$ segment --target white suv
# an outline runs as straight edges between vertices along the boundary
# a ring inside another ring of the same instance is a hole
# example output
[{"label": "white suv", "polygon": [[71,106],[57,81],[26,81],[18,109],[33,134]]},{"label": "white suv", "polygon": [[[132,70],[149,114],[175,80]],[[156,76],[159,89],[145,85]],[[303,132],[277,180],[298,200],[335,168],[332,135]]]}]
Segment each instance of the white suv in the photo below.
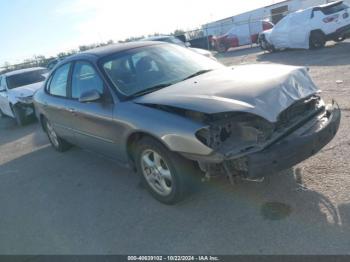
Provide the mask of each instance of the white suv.
[{"label": "white suv", "polygon": [[262,49],[272,51],[277,49],[296,48],[308,49],[317,48],[323,48],[327,40],[333,40],[337,42],[341,41],[350,36],[350,22],[349,7],[341,1],[331,3],[310,8],[292,13],[288,15],[278,22],[274,28],[262,32],[259,36],[259,43]]},{"label": "white suv", "polygon": [[0,75],[0,116],[5,115],[9,116],[16,119],[17,124],[21,126],[26,122],[26,118],[34,114],[34,110],[32,98],[35,91],[41,87],[47,76],[48,70],[40,67],[24,69],[10,72]]}]

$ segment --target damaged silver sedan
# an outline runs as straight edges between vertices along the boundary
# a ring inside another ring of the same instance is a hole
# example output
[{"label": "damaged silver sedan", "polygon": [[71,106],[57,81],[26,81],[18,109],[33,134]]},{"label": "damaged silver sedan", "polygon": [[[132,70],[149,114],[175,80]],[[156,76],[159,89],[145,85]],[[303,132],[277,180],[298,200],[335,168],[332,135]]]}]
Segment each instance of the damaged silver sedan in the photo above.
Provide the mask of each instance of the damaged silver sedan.
[{"label": "damaged silver sedan", "polygon": [[278,65],[250,65],[229,67],[175,45],[152,42],[137,42],[94,49],[68,58],[55,67],[42,89],[34,97],[37,116],[53,147],[59,151],[65,151],[73,144],[105,155],[131,167],[139,174],[146,187],[155,198],[164,203],[172,204],[184,199],[197,175],[207,178],[215,176],[226,176],[232,184],[237,179],[257,180],[291,167],[316,153],[336,135],[340,121],[340,111],[335,102],[326,105],[321,98],[319,91],[304,68]]}]

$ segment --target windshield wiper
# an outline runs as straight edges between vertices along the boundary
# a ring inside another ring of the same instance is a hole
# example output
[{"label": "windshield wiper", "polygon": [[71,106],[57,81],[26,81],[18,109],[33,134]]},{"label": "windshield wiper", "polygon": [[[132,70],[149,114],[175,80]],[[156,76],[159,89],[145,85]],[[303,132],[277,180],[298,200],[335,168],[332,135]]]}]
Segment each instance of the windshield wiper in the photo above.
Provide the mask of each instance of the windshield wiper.
[{"label": "windshield wiper", "polygon": [[195,72],[197,73],[192,74],[185,78],[179,81],[167,83],[164,83],[153,86],[144,90],[139,91],[135,93],[130,96],[132,98],[144,95],[150,93],[154,92],[161,89],[169,86],[174,84],[178,82],[181,82],[199,75],[212,71],[214,69],[205,69],[207,70],[202,70]]},{"label": "windshield wiper", "polygon": [[131,97],[136,97],[144,95],[150,93],[154,92],[161,89],[169,86],[173,84],[174,83],[161,83],[163,84],[159,84],[151,87],[144,90],[139,91],[131,95]]},{"label": "windshield wiper", "polygon": [[205,73],[212,71],[214,69],[205,69],[207,70],[202,70],[195,72],[197,73],[192,74],[187,77],[181,80],[184,81],[188,79],[192,78]]}]

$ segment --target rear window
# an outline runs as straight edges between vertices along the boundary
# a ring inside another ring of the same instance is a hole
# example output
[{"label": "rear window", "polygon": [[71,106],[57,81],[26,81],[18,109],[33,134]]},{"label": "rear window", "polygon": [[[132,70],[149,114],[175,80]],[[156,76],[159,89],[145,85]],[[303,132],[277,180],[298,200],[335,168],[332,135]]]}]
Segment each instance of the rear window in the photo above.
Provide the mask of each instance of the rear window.
[{"label": "rear window", "polygon": [[45,69],[39,69],[41,70],[37,70],[19,74],[13,75],[7,77],[7,85],[9,89],[13,89],[19,87],[28,85],[43,81],[45,80],[45,76],[43,75],[49,72]]},{"label": "rear window", "polygon": [[350,8],[347,5],[342,2],[339,2],[339,3],[322,8],[322,12],[326,15],[328,15],[336,13],[347,9],[348,8]]}]

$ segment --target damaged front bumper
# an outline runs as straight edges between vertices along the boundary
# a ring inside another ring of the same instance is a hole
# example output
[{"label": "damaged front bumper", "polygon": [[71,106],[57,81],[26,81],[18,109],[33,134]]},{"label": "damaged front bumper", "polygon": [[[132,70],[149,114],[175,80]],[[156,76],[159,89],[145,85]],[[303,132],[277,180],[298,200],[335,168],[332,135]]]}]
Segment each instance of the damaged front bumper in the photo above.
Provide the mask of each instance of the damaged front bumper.
[{"label": "damaged front bumper", "polygon": [[338,105],[333,104],[332,108],[327,111],[323,118],[310,125],[305,125],[283,139],[259,152],[246,156],[247,170],[246,174],[247,178],[258,178],[270,175],[293,166],[310,157],[315,154],[331,141],[338,131],[341,115]]},{"label": "damaged front bumper", "polygon": [[297,164],[315,154],[331,141],[337,132],[340,124],[341,113],[338,105],[334,102],[328,107],[323,115],[314,118],[292,132],[276,141],[267,145],[259,151],[251,152],[243,156],[231,156],[214,153],[210,156],[203,157],[185,156],[194,160],[197,160],[202,170],[206,172],[206,176],[216,176],[216,173],[222,172],[229,176],[231,181],[233,177],[238,175],[244,178],[251,179],[258,179],[278,172],[289,168]]},{"label": "damaged front bumper", "polygon": [[30,102],[19,102],[14,105],[19,108],[23,113],[24,115],[28,117],[34,115],[35,115],[35,111],[33,102],[32,101]]}]

